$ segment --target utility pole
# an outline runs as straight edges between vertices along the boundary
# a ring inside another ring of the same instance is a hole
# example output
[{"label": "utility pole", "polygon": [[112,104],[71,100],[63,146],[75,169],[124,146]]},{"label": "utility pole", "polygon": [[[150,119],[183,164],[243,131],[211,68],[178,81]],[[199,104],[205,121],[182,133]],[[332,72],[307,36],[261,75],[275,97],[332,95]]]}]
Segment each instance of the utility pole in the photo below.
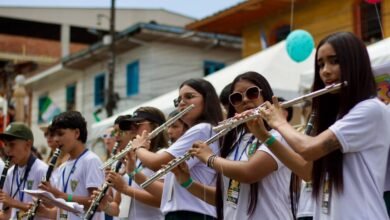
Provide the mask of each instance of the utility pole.
[{"label": "utility pole", "polygon": [[109,58],[108,67],[108,88],[107,95],[106,108],[107,116],[109,117],[113,115],[113,111],[115,106],[116,106],[116,101],[114,89],[115,66],[116,55],[115,50],[115,0],[111,0],[110,19],[110,40],[111,38],[110,47],[109,54],[110,54]]}]

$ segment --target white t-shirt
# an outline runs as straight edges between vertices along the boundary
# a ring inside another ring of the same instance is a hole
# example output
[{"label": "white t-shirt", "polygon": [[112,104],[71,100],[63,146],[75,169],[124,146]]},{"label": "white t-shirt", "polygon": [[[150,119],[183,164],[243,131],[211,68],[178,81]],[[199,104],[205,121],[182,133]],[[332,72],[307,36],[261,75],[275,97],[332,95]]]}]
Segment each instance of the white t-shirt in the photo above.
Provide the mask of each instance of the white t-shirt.
[{"label": "white t-shirt", "polygon": [[[164,217],[160,209],[160,208],[153,207],[143,203],[133,198],[130,205],[129,220],[162,220],[165,218]],[[142,172],[145,176],[150,177],[155,173],[155,172],[145,167],[143,167]],[[138,189],[142,188],[134,181],[131,182],[131,187]],[[137,161],[137,167],[139,167],[141,161]]]},{"label": "white t-shirt", "polygon": [[[228,190],[231,179],[227,177],[223,176],[224,192],[224,196],[223,200],[224,204],[224,219],[227,220],[261,219],[268,220],[281,219],[285,220],[292,219],[292,214],[290,206],[289,191],[289,187],[291,171],[278,160],[266,146],[262,144],[257,151],[262,151],[267,153],[276,161],[278,168],[260,181],[258,183],[257,204],[252,214],[248,216],[248,210],[250,202],[250,184],[243,183],[239,183],[239,187],[238,198],[232,199],[237,202],[228,201]],[[248,154],[251,148],[248,142],[251,138],[253,134],[246,134],[241,140],[238,151],[233,150],[227,158],[227,159],[232,160],[248,161]],[[286,145],[287,145],[281,135],[273,130],[270,133],[278,140]],[[255,138],[252,143],[257,141]]]},{"label": "white t-shirt", "polygon": [[0,174],[1,174],[5,165],[3,160],[0,158]]},{"label": "white t-shirt", "polygon": [[[165,216],[168,212],[181,211],[190,211],[216,217],[216,207],[209,204],[194,196],[179,184],[173,174],[169,173],[166,177],[164,182],[164,186],[161,204],[161,210]],[[212,126],[207,123],[199,123],[188,130],[171,146],[165,151],[167,152],[176,158],[185,154],[192,146],[195,141],[205,141],[215,134],[212,130]],[[212,169],[209,168],[203,163],[196,158],[190,158],[187,162],[189,167],[191,176],[193,180],[210,186],[215,186],[216,180],[216,172]],[[219,154],[218,146],[218,142],[215,142],[210,146],[214,153]]]},{"label": "white t-shirt", "polygon": [[315,215],[315,219],[352,219],[356,220],[379,219],[388,219],[386,208],[383,199],[383,195],[388,154],[390,146],[390,110],[385,105],[376,98],[360,102],[350,110],[348,114],[341,119],[335,122],[329,129],[335,134],[341,145],[341,149],[343,153],[343,177],[344,185],[342,194],[340,194],[333,188],[331,194],[329,214],[324,214],[321,209],[322,197],[322,192],[320,192],[319,198],[316,203]]},{"label": "white t-shirt", "polygon": [[[389,152],[388,160],[387,169],[386,179],[385,186],[385,191],[390,191],[390,150]],[[390,104],[387,104],[387,108],[389,112],[390,110]]]},{"label": "white t-shirt", "polygon": [[301,184],[300,196],[299,199],[297,213],[297,218],[304,217],[314,217],[315,201],[312,196],[312,184],[309,182],[302,181]]},{"label": "white t-shirt", "polygon": [[[34,190],[38,189],[38,185],[41,183],[42,179],[46,174],[48,166],[42,161],[38,159],[36,159],[31,168],[26,181],[22,184],[20,180],[17,181],[17,179],[23,178],[27,165],[23,167],[18,167],[16,171],[13,165],[8,171],[7,176],[4,187],[4,192],[11,196],[14,196],[14,199],[21,201],[25,203],[29,203],[33,201],[31,196],[27,193],[23,193],[21,190],[26,189],[30,189]],[[17,215],[18,209],[13,208],[10,219],[17,219]],[[20,189],[16,194],[18,186],[18,181],[20,185]],[[37,217],[34,219],[44,219],[46,218]]]},{"label": "white t-shirt", "polygon": [[[71,170],[73,167],[77,159],[69,160],[63,164],[58,168],[59,179],[57,183],[56,188],[69,194],[77,196],[89,196],[88,188],[98,188],[102,186],[105,180],[104,177],[104,172],[100,168],[102,163],[99,157],[94,153],[89,150],[84,154],[80,156],[74,169],[74,172],[69,176]],[[62,217],[67,215],[67,219],[72,220],[77,220],[81,218],[74,214],[73,213],[60,210],[57,215],[57,219],[60,219],[60,213]],[[104,213],[100,212],[97,212],[92,219],[97,220],[104,220]],[[69,177],[69,180],[65,191],[64,188]]]}]

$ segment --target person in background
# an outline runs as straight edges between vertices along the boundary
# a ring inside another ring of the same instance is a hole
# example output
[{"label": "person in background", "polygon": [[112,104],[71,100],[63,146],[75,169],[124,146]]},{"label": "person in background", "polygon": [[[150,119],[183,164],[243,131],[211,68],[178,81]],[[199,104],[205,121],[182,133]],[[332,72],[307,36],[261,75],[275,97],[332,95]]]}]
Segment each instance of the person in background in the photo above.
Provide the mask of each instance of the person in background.
[{"label": "person in background", "polygon": [[229,97],[231,89],[232,83],[230,83],[224,87],[219,96],[220,103],[221,103],[223,107],[223,111],[224,117],[225,119],[229,108]]},{"label": "person in background", "polygon": [[[170,145],[179,139],[185,132],[188,128],[188,126],[180,119],[178,119],[178,120],[168,127],[167,133],[169,138]],[[175,116],[180,112],[176,110],[174,110],[169,114],[168,119],[169,119]]]}]

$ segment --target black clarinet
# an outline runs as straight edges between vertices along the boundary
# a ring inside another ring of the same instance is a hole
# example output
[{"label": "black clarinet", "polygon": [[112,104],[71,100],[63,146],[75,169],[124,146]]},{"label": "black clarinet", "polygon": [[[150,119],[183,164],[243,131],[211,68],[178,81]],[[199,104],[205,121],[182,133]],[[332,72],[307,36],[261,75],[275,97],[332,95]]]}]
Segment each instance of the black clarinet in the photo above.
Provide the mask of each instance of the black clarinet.
[{"label": "black clarinet", "polygon": [[10,162],[10,157],[7,157],[4,162],[5,165],[2,172],[0,179],[0,188],[2,191],[7,175],[7,173],[11,163]]},{"label": "black clarinet", "polygon": [[[42,182],[50,181],[50,178],[54,169],[58,158],[61,153],[61,149],[57,148],[54,153],[50,160],[48,169],[45,176],[43,178]],[[27,220],[33,220],[35,216],[39,206],[42,201],[39,198],[33,205],[26,213]]]},{"label": "black clarinet", "polygon": [[[106,181],[103,185],[101,191],[98,196],[94,199],[86,213],[83,219],[86,220],[91,220],[96,212],[97,209],[101,201],[104,197],[108,190],[110,185],[110,182]],[[111,167],[113,168],[111,170],[117,173],[118,173],[122,165],[122,161],[118,161],[116,165]]]}]

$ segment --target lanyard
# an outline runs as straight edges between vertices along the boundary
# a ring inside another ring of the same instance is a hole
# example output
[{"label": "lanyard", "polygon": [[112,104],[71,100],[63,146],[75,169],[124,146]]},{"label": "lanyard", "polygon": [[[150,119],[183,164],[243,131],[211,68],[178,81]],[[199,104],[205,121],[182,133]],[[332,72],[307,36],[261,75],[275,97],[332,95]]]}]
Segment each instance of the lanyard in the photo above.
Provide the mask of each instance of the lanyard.
[{"label": "lanyard", "polygon": [[[19,194],[19,201],[21,201],[22,203],[24,196],[24,192],[21,192],[21,186],[23,185],[22,189],[24,189],[28,176],[32,166],[37,158],[31,154],[29,157],[26,167],[26,169],[22,180],[19,176],[18,169],[18,168],[16,165],[14,168],[12,180],[11,191],[11,193],[12,198],[14,198],[18,192]],[[16,182],[17,188],[15,193],[13,194],[12,195],[15,176],[16,174]],[[19,181],[20,179],[20,183]]]},{"label": "lanyard", "polygon": [[[251,145],[255,137],[255,136],[254,137],[253,134],[247,143],[244,149],[241,153],[239,158],[238,159],[240,161],[242,157],[249,145]],[[237,160],[237,158],[240,142],[241,144],[242,137],[246,134],[242,134],[239,139],[239,140],[236,144],[235,149],[236,147],[234,158],[235,162]]]},{"label": "lanyard", "polygon": [[65,183],[65,175],[66,167],[65,165],[63,172],[62,171],[62,176],[63,192],[65,192],[66,194],[68,184],[70,179],[70,177],[74,172],[76,168],[76,165],[79,160],[88,150],[89,149],[85,149],[77,158],[73,165],[66,181]]}]

